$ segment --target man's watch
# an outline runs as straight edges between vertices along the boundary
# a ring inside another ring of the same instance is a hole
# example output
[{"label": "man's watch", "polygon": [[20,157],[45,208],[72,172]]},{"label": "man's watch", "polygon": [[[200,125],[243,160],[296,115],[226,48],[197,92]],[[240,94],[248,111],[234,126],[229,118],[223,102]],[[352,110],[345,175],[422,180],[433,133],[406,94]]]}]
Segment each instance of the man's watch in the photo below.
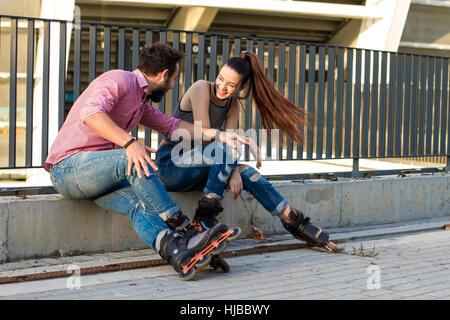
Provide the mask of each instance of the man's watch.
[{"label": "man's watch", "polygon": [[132,137],[128,142],[123,145],[123,149],[125,149],[131,144],[135,141],[136,141],[136,138],[134,137]]}]

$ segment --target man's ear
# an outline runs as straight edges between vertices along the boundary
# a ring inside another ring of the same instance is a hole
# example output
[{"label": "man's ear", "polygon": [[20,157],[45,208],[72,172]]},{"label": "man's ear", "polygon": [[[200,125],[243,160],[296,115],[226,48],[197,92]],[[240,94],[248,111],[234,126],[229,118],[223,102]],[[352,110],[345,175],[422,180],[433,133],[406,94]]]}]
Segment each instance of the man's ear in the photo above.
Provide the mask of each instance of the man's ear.
[{"label": "man's ear", "polygon": [[169,77],[169,71],[168,69],[164,69],[164,70],[160,72],[161,80],[164,82],[166,82]]}]

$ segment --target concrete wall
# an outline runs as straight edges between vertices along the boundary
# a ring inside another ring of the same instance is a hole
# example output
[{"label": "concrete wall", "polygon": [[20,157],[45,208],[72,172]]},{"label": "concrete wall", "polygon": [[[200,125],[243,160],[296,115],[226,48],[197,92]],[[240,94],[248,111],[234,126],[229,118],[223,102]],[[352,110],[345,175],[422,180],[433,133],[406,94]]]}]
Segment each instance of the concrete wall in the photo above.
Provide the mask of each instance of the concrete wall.
[{"label": "concrete wall", "polygon": [[[320,180],[300,182],[283,181],[272,183],[291,205],[301,210],[316,223],[326,228],[391,223],[430,218],[450,216],[450,173],[437,173],[428,175],[413,175],[405,177],[379,177],[355,180],[349,179],[340,179],[336,182]],[[37,195],[23,199],[19,197],[0,197],[0,261],[51,255],[112,251],[146,247],[134,231],[127,217],[105,211],[89,201],[78,201],[66,199],[58,195]],[[286,233],[277,217],[270,216],[249,193],[244,192],[238,200],[232,202],[230,194],[226,194],[223,204],[225,209],[219,220],[230,226],[239,225],[243,230],[243,237],[253,236],[253,226],[259,227],[266,235]],[[192,217],[200,192],[170,193],[174,200],[182,207],[184,212]]]}]

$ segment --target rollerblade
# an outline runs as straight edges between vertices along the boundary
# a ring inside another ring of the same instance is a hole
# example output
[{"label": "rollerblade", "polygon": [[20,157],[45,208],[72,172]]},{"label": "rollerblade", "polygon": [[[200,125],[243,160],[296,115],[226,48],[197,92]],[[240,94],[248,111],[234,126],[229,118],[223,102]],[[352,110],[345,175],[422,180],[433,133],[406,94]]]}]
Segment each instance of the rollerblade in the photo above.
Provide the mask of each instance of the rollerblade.
[{"label": "rollerblade", "polygon": [[189,280],[194,277],[197,269],[202,269],[208,265],[215,269],[220,268],[225,272],[229,271],[228,264],[220,258],[212,260],[213,253],[214,249],[218,248],[232,233],[224,224],[218,224],[213,227],[203,232],[196,237],[195,241],[191,241],[182,234],[168,229],[159,233],[156,240],[155,247],[163,259],[167,261],[178,272],[181,280]]},{"label": "rollerblade", "polygon": [[316,246],[325,248],[330,252],[336,251],[336,246],[333,242],[329,241],[329,236],[327,232],[321,228],[310,223],[310,217],[304,217],[304,215],[293,208],[291,208],[287,218],[282,217],[281,221],[285,229],[286,229],[292,234],[299,240]]},{"label": "rollerblade", "polygon": [[[194,221],[185,229],[187,230],[186,234],[187,238],[194,237],[199,233],[201,233],[213,227],[218,224],[217,215],[224,210],[219,200],[214,198],[209,198],[205,196],[198,201],[198,206],[195,212],[194,217]],[[241,233],[241,229],[239,227],[235,227],[230,229],[232,233],[223,244],[221,247],[214,251],[216,254],[221,253],[225,249],[227,242],[233,241],[237,239]]]}]

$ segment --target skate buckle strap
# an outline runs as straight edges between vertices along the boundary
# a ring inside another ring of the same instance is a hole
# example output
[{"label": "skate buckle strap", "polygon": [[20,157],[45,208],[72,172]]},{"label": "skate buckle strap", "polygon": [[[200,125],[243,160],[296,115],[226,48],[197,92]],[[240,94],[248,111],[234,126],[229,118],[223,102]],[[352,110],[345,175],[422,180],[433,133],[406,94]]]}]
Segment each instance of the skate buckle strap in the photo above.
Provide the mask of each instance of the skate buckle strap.
[{"label": "skate buckle strap", "polygon": [[208,254],[217,247],[221,243],[227,239],[227,238],[233,234],[233,230],[228,230],[228,231],[222,234],[218,239],[213,241],[205,248],[191,259],[190,262],[182,267],[182,273],[186,275],[188,271],[194,267],[196,263],[200,261]]}]

